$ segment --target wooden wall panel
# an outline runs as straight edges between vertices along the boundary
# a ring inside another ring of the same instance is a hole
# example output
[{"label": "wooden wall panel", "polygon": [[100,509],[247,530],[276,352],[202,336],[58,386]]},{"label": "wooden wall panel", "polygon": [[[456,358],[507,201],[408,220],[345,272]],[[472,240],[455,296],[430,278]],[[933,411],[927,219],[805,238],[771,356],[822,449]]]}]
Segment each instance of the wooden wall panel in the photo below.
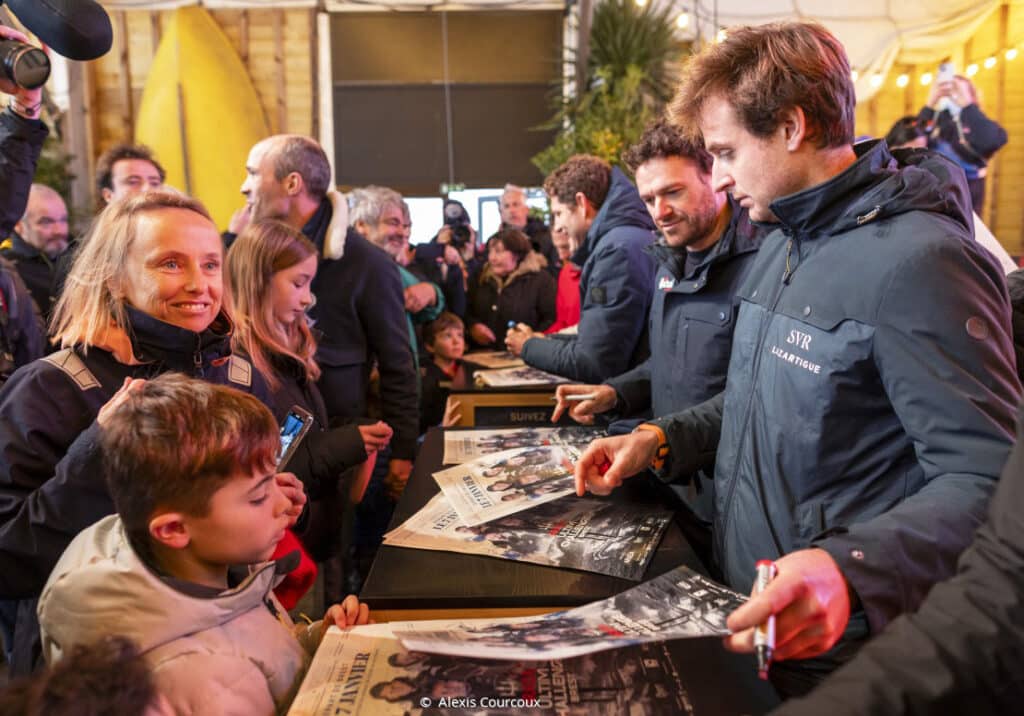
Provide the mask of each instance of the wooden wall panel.
[{"label": "wooden wall panel", "polygon": [[[285,10],[212,10],[211,14],[247,65],[271,130],[307,134],[312,132],[314,71],[312,64],[310,29],[312,25],[311,9]],[[115,143],[133,140],[133,128],[128,119],[135,117],[149,70],[161,33],[173,11],[127,11],[112,13],[114,36],[112,51],[88,65],[93,90],[91,95],[93,148],[97,155]]]}]

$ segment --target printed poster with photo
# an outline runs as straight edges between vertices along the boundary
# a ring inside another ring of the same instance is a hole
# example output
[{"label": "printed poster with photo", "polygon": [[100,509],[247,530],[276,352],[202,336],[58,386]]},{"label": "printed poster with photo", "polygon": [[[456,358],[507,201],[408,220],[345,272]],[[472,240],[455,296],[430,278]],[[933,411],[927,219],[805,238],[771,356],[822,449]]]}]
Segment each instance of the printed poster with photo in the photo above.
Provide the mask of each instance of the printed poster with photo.
[{"label": "printed poster with photo", "polygon": [[636,581],[641,579],[672,517],[672,511],[656,506],[626,504],[571,495],[524,511],[475,526],[464,526],[442,492],[401,526],[384,535],[384,545],[473,554],[593,572]]},{"label": "printed poster with photo", "polygon": [[436,622],[395,622],[390,626],[406,648],[411,650],[481,658],[523,660],[563,659],[634,644],[675,639],[727,635],[726,617],[745,601],[745,597],[684,567],[679,568],[613,597],[573,609],[534,617],[454,621],[442,629],[436,628]]},{"label": "printed poster with photo", "polygon": [[562,445],[550,445],[504,451],[432,474],[442,491],[465,525],[475,526],[546,503],[575,492],[573,469],[580,452],[574,447]]},{"label": "printed poster with photo", "polygon": [[[333,716],[357,714],[380,716],[430,716],[453,713],[462,716],[620,716],[649,716],[751,713],[750,699],[704,677],[687,679],[686,659],[680,659],[676,644],[646,644],[572,658],[535,661],[491,661],[407,651],[393,635],[387,624],[343,630],[332,627],[325,636],[287,716]],[[732,709],[722,702],[738,702]]]},{"label": "printed poster with photo", "polygon": [[568,378],[549,373],[529,366],[521,367],[478,371],[474,372],[474,381],[484,386],[491,387],[509,387],[544,386],[570,382]]},{"label": "printed poster with photo", "polygon": [[565,427],[534,427],[512,428],[497,430],[469,430],[449,429],[444,431],[444,450],[443,463],[447,465],[464,463],[506,450],[555,444],[563,444],[577,447],[582,451],[592,441],[608,434],[603,429],[580,426],[569,426]]}]

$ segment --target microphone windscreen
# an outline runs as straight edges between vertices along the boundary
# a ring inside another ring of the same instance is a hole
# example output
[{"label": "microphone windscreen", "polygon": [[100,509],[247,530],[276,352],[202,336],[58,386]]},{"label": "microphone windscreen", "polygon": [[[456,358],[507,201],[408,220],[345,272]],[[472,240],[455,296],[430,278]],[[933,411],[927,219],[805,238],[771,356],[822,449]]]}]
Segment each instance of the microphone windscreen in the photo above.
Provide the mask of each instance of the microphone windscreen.
[{"label": "microphone windscreen", "polygon": [[11,11],[26,28],[57,53],[69,59],[78,60],[92,60],[104,55],[112,46],[112,26],[106,11],[95,0],[5,0]]}]

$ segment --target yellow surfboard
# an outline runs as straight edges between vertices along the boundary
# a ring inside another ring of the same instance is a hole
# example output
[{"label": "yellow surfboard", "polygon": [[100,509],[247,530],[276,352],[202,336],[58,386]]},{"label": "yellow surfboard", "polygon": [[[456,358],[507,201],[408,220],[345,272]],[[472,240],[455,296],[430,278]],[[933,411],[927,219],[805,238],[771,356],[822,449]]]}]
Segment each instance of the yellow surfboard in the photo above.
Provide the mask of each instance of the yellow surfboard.
[{"label": "yellow surfboard", "polygon": [[229,40],[208,12],[200,6],[178,8],[164,25],[164,33],[145,84],[135,130],[136,141],[150,146],[167,172],[166,183],[202,201],[220,228],[225,229],[233,211],[243,205],[244,200],[239,191],[244,175],[245,160],[252,145],[269,135],[265,114],[247,71]]}]

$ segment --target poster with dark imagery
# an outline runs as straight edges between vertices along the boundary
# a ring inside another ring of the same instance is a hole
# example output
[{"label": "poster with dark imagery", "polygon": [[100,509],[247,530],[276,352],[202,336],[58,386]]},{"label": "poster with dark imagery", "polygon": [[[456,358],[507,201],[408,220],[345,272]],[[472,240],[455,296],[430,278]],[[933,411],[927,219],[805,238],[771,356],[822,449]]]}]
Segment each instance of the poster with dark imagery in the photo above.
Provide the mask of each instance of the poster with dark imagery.
[{"label": "poster with dark imagery", "polygon": [[491,369],[512,368],[525,366],[525,362],[520,358],[509,352],[505,351],[477,351],[463,355],[463,361]]},{"label": "poster with dark imagery", "polygon": [[481,658],[523,660],[562,659],[638,643],[673,639],[727,635],[726,617],[745,601],[745,597],[684,567],[679,568],[610,598],[573,609],[539,616],[509,619],[478,619],[453,622],[442,630],[433,627],[437,622],[397,622],[391,624],[395,634],[407,649]]},{"label": "poster with dark imagery", "polygon": [[465,716],[617,716],[624,713],[633,716],[728,716],[765,712],[777,703],[770,686],[757,680],[747,658],[726,653],[717,639],[698,639],[669,643],[648,643],[571,658],[536,661],[493,661],[407,651],[397,641],[386,624],[343,631],[332,627],[324,638],[288,714],[292,716],[334,716],[356,714],[427,716],[456,713]]},{"label": "poster with dark imagery", "polygon": [[672,516],[672,512],[658,506],[625,504],[570,495],[537,507],[475,526],[464,526],[441,492],[402,525],[385,535],[384,543],[392,546],[484,555],[498,558],[588,571],[637,581],[641,579]]},{"label": "poster with dark imagery", "polygon": [[607,435],[605,430],[575,425],[565,427],[535,427],[513,428],[498,430],[444,430],[444,464],[459,464],[481,458],[494,453],[512,449],[558,444],[569,445],[583,450],[594,440]]},{"label": "poster with dark imagery", "polygon": [[518,387],[544,385],[550,385],[570,382],[568,378],[549,373],[529,366],[520,367],[478,371],[474,373],[474,381],[481,385],[491,387]]},{"label": "poster with dark imagery", "polygon": [[434,478],[464,525],[473,526],[528,509],[575,492],[573,470],[580,451],[564,444],[507,450],[432,474]]}]

